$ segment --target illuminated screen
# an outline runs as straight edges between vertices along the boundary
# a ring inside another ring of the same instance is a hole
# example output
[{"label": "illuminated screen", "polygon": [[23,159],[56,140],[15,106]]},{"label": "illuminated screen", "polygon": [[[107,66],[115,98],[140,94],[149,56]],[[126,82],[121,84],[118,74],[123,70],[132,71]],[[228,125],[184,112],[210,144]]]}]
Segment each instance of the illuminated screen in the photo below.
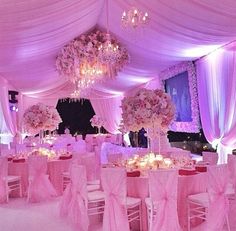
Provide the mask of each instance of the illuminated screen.
[{"label": "illuminated screen", "polygon": [[165,83],[165,89],[167,93],[171,95],[172,101],[174,102],[176,109],[176,117],[175,121],[178,122],[192,122],[192,121],[191,100],[189,88],[188,76],[188,72],[186,71],[181,73],[180,73],[164,81]]}]

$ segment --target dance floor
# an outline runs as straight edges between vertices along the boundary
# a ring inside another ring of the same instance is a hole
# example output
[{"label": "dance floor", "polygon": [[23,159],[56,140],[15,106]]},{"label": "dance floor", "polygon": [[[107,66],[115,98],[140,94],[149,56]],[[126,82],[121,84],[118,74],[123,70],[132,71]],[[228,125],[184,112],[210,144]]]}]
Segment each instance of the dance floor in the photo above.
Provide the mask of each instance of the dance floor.
[{"label": "dance floor", "polygon": [[[40,203],[27,203],[25,198],[21,199],[17,198],[18,199],[12,198],[10,199],[8,204],[1,204],[0,209],[0,230],[3,231],[75,231],[79,228],[74,227],[69,224],[64,220],[59,217],[59,203],[61,197],[48,202]],[[101,223],[92,221],[94,224],[89,227],[89,231],[102,231]]]},{"label": "dance floor", "polygon": [[[49,231],[78,231],[78,228],[74,227],[69,224],[64,220],[59,217],[59,210],[58,208],[61,197],[50,201],[51,202],[37,203],[27,203],[25,198],[21,199],[17,198],[11,198],[8,204],[1,204],[0,209],[0,230],[3,231]],[[89,226],[89,231],[102,231],[102,224],[97,221],[91,221],[95,224]],[[201,231],[205,229],[203,227],[199,227],[191,231]],[[236,231],[236,226],[231,226],[231,231]],[[221,231],[227,231],[226,227]]]}]

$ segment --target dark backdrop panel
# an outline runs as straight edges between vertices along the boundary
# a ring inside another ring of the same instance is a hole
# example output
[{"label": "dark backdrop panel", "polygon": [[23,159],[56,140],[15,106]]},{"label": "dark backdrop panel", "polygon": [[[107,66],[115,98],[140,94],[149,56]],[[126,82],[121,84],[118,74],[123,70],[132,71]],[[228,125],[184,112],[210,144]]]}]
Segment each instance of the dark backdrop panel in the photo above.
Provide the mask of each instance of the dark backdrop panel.
[{"label": "dark backdrop panel", "polygon": [[62,100],[64,101],[59,100],[56,107],[61,117],[63,122],[59,124],[59,129],[58,134],[63,134],[66,127],[70,128],[70,132],[73,136],[77,131],[77,134],[91,134],[96,133],[96,129],[91,126],[90,120],[93,116],[95,113],[91,104],[89,100],[82,100],[74,102],[69,102],[69,99],[65,100]]}]

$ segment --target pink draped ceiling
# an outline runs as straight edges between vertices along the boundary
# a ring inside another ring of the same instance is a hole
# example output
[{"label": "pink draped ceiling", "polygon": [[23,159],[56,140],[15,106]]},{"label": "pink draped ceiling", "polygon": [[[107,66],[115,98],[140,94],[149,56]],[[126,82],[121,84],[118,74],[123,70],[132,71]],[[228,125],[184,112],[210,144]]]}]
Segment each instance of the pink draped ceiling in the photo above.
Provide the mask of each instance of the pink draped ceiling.
[{"label": "pink draped ceiling", "polygon": [[[181,61],[195,59],[206,54],[217,46],[227,43],[235,39],[236,35],[236,2],[232,0],[223,1],[207,0],[196,1],[174,0],[151,0],[141,1],[109,0],[109,25],[111,32],[117,36],[121,42],[129,51],[131,58],[129,65],[121,72],[115,81],[110,81],[97,85],[96,89],[103,93],[114,94],[128,91],[158,76],[159,72],[168,67]],[[1,32],[0,41],[0,74],[19,90],[35,97],[45,92],[57,98],[61,95],[69,93],[71,88],[67,86],[66,81],[58,75],[55,69],[55,59],[60,49],[67,43],[75,37],[90,30],[96,26],[106,28],[105,0],[52,0],[30,1],[26,0],[18,1],[12,1],[3,1],[0,6],[0,28]],[[132,34],[121,28],[120,21],[123,10],[128,9],[133,5],[138,6],[141,10],[148,11],[150,16],[150,23],[142,33]]]},{"label": "pink draped ceiling", "polygon": [[[118,100],[123,95],[128,94],[141,86],[145,85],[148,81],[158,79],[158,74],[163,70],[179,62],[196,59],[211,52],[215,48],[235,40],[236,36],[236,2],[232,0],[219,1],[211,0],[192,1],[178,0],[149,0],[143,1],[109,0],[109,26],[110,30],[128,50],[130,54],[130,63],[119,74],[116,80],[112,80],[96,85],[92,93],[92,99],[105,98],[110,99],[116,96]],[[0,74],[12,85],[23,94],[27,105],[44,100],[48,103],[55,104],[58,98],[68,96],[74,88],[64,78],[60,77],[56,71],[55,64],[56,57],[61,48],[74,38],[96,27],[106,28],[105,0],[50,0],[33,1],[23,0],[1,1],[0,8],[0,29],[1,33],[0,40]],[[144,11],[148,11],[150,18],[150,24],[143,30],[131,33],[120,26],[120,19],[123,11],[134,5]],[[98,108],[104,103],[97,100]],[[115,126],[109,128],[113,131]],[[108,108],[111,103],[107,102]],[[114,117],[113,121],[119,120]]]}]

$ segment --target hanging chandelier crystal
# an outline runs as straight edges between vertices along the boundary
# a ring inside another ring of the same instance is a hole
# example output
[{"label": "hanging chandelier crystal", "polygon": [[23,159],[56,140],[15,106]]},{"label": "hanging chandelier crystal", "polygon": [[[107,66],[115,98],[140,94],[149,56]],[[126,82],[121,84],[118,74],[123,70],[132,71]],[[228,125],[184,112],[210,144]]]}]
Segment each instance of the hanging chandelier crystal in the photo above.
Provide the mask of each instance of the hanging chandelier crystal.
[{"label": "hanging chandelier crystal", "polygon": [[111,37],[109,33],[107,33],[106,38],[106,39],[105,43],[101,44],[99,48],[98,47],[99,52],[98,56],[99,60],[103,63],[110,64],[114,65],[113,64],[117,63],[121,56],[121,53],[119,49],[119,45],[114,42],[114,40],[112,43]]},{"label": "hanging chandelier crystal", "polygon": [[78,80],[82,83],[80,84],[85,84],[86,82],[90,83],[94,83],[101,80],[103,78],[107,71],[107,69],[105,65],[97,61],[93,61],[83,60],[85,61],[81,62],[77,70]]},{"label": "hanging chandelier crystal", "polygon": [[[90,85],[88,84],[83,83],[79,81],[78,81],[74,83],[75,88],[73,92],[70,95],[69,102],[74,102],[82,100],[84,97],[85,99],[87,95],[88,96],[89,89]],[[86,87],[83,87],[83,85],[86,85]]]},{"label": "hanging chandelier crystal", "polygon": [[104,79],[104,75],[108,72],[107,71],[106,65],[96,61],[90,62],[87,60],[83,60],[77,67],[75,71],[75,78],[72,79],[74,80],[73,83],[80,89],[88,88],[90,87],[94,84]]},{"label": "hanging chandelier crystal", "polygon": [[106,41],[99,46],[98,51],[98,56],[99,60],[103,63],[105,63],[108,65],[113,65],[117,63],[121,57],[122,55],[122,53],[119,46],[115,41],[111,39],[111,36],[109,30],[109,11],[108,0],[106,0],[106,20],[107,28]]},{"label": "hanging chandelier crystal", "polygon": [[127,11],[124,11],[121,18],[121,22],[123,27],[130,27],[134,29],[138,27],[142,27],[148,23],[149,21],[149,16],[147,12],[145,12],[145,13],[135,7],[132,7],[131,9],[126,12]]},{"label": "hanging chandelier crystal", "polygon": [[81,91],[79,90],[75,90],[70,94],[71,98],[80,98],[81,95]]}]

